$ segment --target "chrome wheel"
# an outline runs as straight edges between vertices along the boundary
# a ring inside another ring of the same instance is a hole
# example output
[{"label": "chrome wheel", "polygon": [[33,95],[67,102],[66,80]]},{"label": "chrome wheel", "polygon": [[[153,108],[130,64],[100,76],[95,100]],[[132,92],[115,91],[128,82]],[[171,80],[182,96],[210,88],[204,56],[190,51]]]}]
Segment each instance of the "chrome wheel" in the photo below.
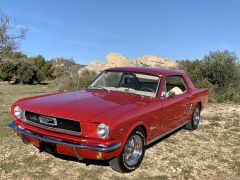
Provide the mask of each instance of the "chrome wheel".
[{"label": "chrome wheel", "polygon": [[193,123],[195,127],[199,122],[200,120],[200,111],[198,107],[194,110],[193,119]]},{"label": "chrome wheel", "polygon": [[127,142],[125,146],[123,156],[124,160],[128,166],[132,166],[136,165],[141,157],[141,156],[143,152],[143,142],[140,136],[136,135],[133,135]]},{"label": "chrome wheel", "polygon": [[110,160],[109,163],[112,169],[113,169],[119,172],[123,172],[128,173],[133,171],[139,167],[143,159],[146,147],[146,143],[145,145],[146,139],[146,135],[144,130],[140,127],[136,127],[130,134],[128,137],[124,147],[120,155]]}]

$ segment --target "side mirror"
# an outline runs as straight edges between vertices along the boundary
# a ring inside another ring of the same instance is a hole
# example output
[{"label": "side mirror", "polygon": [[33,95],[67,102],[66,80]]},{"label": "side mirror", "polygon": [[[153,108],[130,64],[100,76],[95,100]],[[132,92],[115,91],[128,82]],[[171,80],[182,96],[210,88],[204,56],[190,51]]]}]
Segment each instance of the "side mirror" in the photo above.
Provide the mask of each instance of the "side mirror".
[{"label": "side mirror", "polygon": [[170,98],[172,98],[176,96],[175,92],[173,91],[169,91],[168,96]]}]

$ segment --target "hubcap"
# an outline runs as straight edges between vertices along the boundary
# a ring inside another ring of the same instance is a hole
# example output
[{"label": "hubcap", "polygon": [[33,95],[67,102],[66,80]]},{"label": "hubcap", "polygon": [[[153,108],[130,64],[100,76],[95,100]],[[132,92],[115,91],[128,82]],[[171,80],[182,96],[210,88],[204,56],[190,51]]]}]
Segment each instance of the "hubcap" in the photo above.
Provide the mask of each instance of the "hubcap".
[{"label": "hubcap", "polygon": [[131,137],[127,142],[125,146],[124,151],[123,157],[124,159],[127,164],[127,165],[131,166],[136,165],[140,158],[142,154],[143,149],[143,145],[141,137],[137,135],[135,135]]},{"label": "hubcap", "polygon": [[199,123],[200,119],[200,113],[199,108],[196,108],[193,115],[193,124],[196,125]]}]

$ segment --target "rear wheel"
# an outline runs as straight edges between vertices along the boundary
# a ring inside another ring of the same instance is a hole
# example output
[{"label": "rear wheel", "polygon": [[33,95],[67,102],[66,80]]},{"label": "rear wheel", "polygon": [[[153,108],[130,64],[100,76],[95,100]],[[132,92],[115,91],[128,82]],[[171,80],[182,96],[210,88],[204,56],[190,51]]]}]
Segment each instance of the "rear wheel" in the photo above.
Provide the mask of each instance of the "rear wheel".
[{"label": "rear wheel", "polygon": [[193,112],[191,121],[185,125],[185,129],[189,130],[193,130],[197,129],[198,126],[200,121],[200,105],[198,104],[195,108]]},{"label": "rear wheel", "polygon": [[109,161],[111,168],[119,172],[129,172],[133,171],[137,168],[138,168],[141,163],[144,156],[146,143],[145,142],[145,135],[144,131],[140,128],[135,128],[137,129],[134,129],[128,138],[123,150],[121,154],[117,157]]}]

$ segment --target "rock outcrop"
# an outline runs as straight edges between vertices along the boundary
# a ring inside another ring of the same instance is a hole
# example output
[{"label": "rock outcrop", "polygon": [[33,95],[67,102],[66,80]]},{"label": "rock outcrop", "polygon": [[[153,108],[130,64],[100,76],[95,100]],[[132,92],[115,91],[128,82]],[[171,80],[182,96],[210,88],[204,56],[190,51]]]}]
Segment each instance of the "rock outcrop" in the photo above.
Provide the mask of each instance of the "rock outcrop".
[{"label": "rock outcrop", "polygon": [[105,68],[115,67],[128,66],[136,66],[136,63],[130,59],[126,57],[116,53],[111,53],[106,56],[107,62],[105,65]]},{"label": "rock outcrop", "polygon": [[175,69],[177,65],[175,62],[170,60],[166,58],[163,58],[151,55],[147,55],[136,59],[136,61],[139,65],[140,66],[154,67],[165,68],[171,68]]},{"label": "rock outcrop", "polygon": [[104,63],[100,61],[92,61],[89,65],[82,68],[78,71],[79,75],[82,76],[86,71],[99,73],[100,72],[105,69],[113,67],[133,66],[145,67],[149,67],[166,68],[176,69],[177,65],[177,63],[166,58],[159,57],[151,55],[147,55],[134,59],[130,59],[124,56],[117,53],[111,53],[106,56],[106,63]]}]

